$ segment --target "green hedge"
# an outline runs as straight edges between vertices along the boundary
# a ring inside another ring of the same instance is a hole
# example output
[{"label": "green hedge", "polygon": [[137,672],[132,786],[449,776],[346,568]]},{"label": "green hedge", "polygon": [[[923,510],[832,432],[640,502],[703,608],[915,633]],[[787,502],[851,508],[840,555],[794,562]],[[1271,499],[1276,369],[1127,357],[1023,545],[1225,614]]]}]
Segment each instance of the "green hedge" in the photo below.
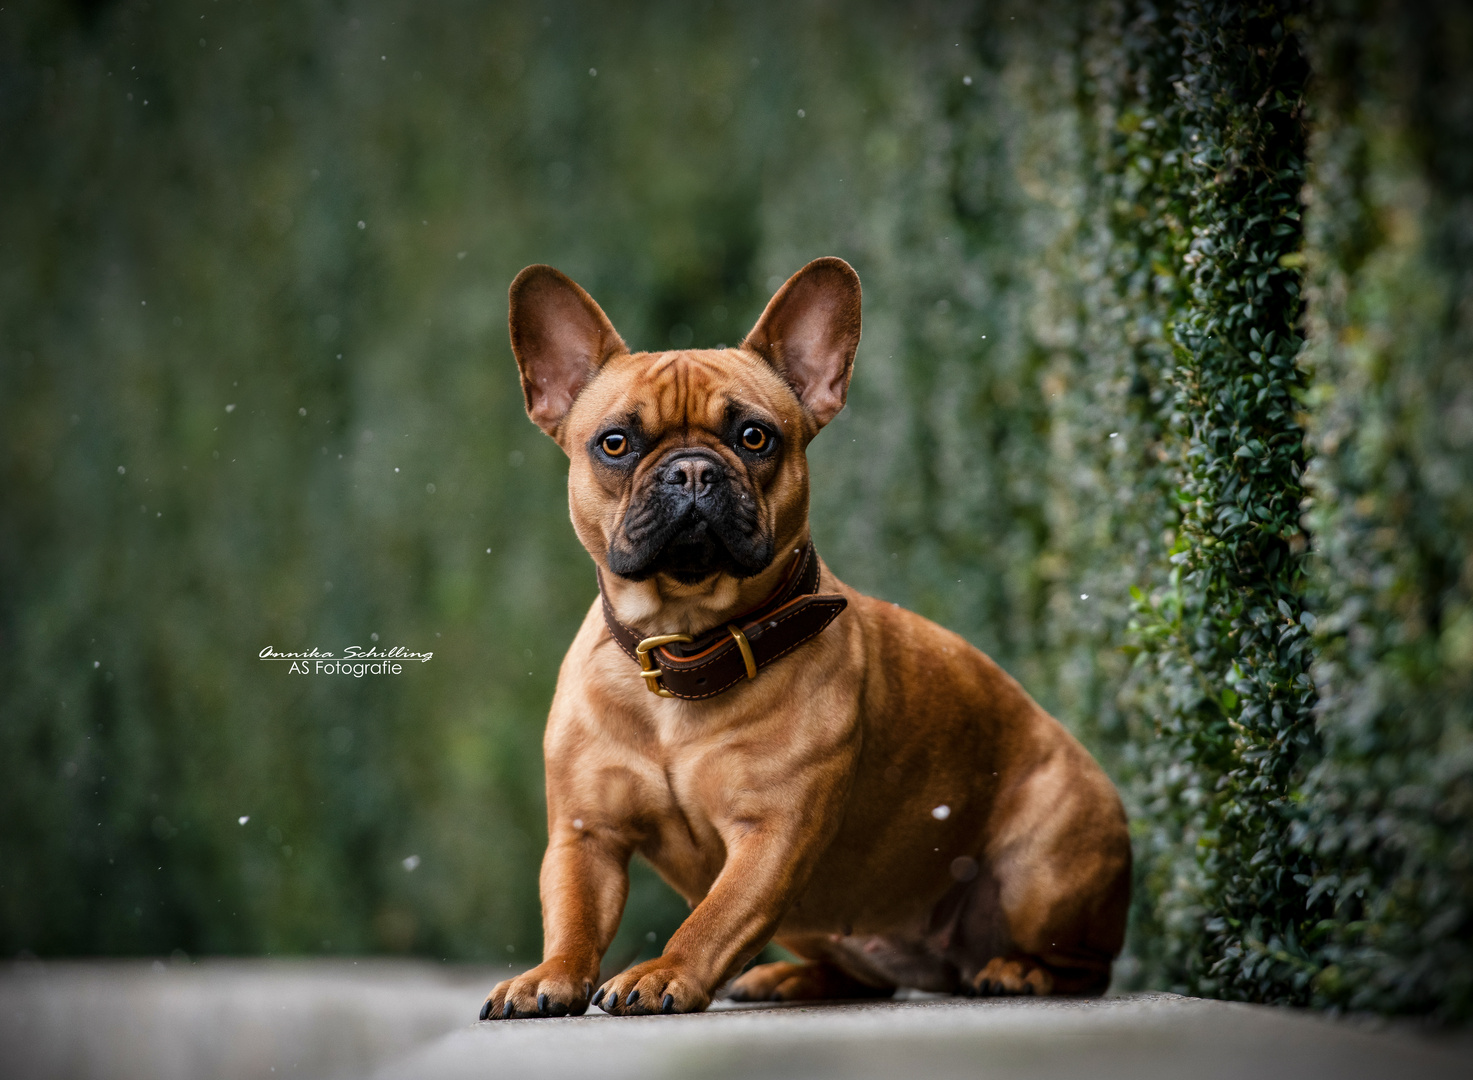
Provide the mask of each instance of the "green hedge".
[{"label": "green hedge", "polygon": [[[1473,1010],[1473,415],[1473,26],[1457,3],[1047,2],[928,6],[467,4],[433,14],[386,0],[345,11],[306,1],[265,11],[224,4],[201,20],[169,5],[8,5],[0,185],[0,499],[0,949],[12,953],[402,950],[479,959],[535,951],[541,811],[537,742],[556,661],[593,589],[564,514],[559,454],[523,420],[501,326],[505,283],[527,261],[554,261],[589,286],[636,346],[737,340],[774,284],[817,253],[850,258],[866,283],[866,326],[849,407],[813,446],[815,534],[844,578],[953,626],[999,659],[1098,753],[1127,796],[1140,869],[1122,985],[1463,1019]],[[265,677],[252,657],[261,646],[361,636],[437,648],[422,678],[351,686]],[[617,952],[654,949],[685,909],[642,870]]]},{"label": "green hedge", "polygon": [[1150,680],[1141,695],[1161,737],[1140,792],[1172,835],[1144,853],[1146,893],[1161,931],[1150,938],[1163,964],[1201,992],[1292,1000],[1308,976],[1279,969],[1285,957],[1303,958],[1306,933],[1302,862],[1287,843],[1301,756],[1314,745],[1301,557],[1306,548],[1299,524],[1304,449],[1297,404],[1305,380],[1297,367],[1301,230],[1298,194],[1304,182],[1303,101],[1307,69],[1285,14],[1272,5],[1185,4],[1122,35],[1119,64],[1134,78],[1111,94],[1115,117],[1101,169],[1111,180],[1139,191],[1133,206],[1110,217],[1114,243],[1140,260],[1129,271],[1154,278],[1161,324],[1153,378],[1163,389],[1157,442],[1169,522],[1154,574],[1131,594],[1137,604],[1125,639]]}]

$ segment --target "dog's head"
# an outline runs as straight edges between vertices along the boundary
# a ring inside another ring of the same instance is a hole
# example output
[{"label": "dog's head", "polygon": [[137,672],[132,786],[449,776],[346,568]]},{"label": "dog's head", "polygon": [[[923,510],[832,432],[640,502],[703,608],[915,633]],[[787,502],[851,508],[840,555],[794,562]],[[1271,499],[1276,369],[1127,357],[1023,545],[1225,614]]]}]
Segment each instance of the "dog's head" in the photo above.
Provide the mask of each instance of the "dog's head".
[{"label": "dog's head", "polygon": [[551,266],[536,265],[523,270],[511,285],[509,319],[512,346],[520,370],[528,415],[570,455],[570,508],[576,532],[597,563],[625,580],[642,581],[661,575],[688,587],[722,574],[738,580],[758,576],[772,564],[775,552],[805,535],[808,498],[806,444],[843,406],[859,336],[861,297],[858,276],[844,260],[824,257],[805,266],[780,288],[738,348],[631,353],[593,298]]}]

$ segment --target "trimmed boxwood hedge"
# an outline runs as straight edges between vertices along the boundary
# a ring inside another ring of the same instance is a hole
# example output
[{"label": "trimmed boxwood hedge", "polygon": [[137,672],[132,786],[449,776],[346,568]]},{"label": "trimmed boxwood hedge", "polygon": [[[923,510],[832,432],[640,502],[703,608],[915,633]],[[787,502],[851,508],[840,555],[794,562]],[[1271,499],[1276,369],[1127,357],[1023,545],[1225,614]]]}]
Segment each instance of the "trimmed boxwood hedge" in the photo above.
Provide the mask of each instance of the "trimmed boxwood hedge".
[{"label": "trimmed boxwood hedge", "polygon": [[[1302,958],[1307,933],[1303,860],[1287,841],[1294,810],[1291,796],[1303,754],[1314,745],[1303,594],[1305,542],[1299,524],[1304,453],[1299,404],[1305,379],[1296,362],[1301,301],[1297,268],[1302,232],[1298,193],[1304,182],[1304,60],[1284,12],[1274,5],[1194,4],[1135,21],[1116,43],[1118,81],[1097,80],[1114,128],[1102,134],[1101,172],[1135,197],[1112,199],[1111,236],[1153,281],[1160,328],[1150,376],[1163,388],[1157,441],[1168,524],[1155,573],[1133,591],[1135,613],[1125,639],[1150,681],[1141,694],[1162,741],[1140,779],[1142,798],[1161,807],[1158,820],[1171,822],[1171,842],[1144,850],[1146,900],[1168,898],[1194,913],[1189,920],[1153,908],[1152,950],[1200,992],[1293,999],[1308,977],[1283,957]],[[1177,864],[1187,852],[1195,864],[1185,875]]]}]

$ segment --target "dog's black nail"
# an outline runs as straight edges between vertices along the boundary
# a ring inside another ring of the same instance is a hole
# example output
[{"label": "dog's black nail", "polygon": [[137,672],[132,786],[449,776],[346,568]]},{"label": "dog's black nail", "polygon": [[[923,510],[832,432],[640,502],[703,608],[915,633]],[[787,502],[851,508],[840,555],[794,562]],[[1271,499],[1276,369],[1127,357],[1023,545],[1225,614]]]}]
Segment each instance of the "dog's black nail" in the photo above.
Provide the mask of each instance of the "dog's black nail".
[{"label": "dog's black nail", "polygon": [[639,997],[639,991],[635,989],[629,992],[625,1002],[626,1005],[632,1005],[638,1001]]},{"label": "dog's black nail", "polygon": [[514,1010],[513,1002],[508,996],[503,1009],[503,1018],[511,1018]]},{"label": "dog's black nail", "polygon": [[492,1006],[492,1001],[489,997],[483,1004],[481,1011],[480,1009],[479,1020],[482,1021],[486,1021],[489,1017]]},{"label": "dog's black nail", "polygon": [[585,979],[583,994],[585,1000],[588,998],[592,990],[591,983]]},{"label": "dog's black nail", "polygon": [[591,1002],[591,1005],[598,1006],[605,996],[606,991],[606,987],[600,987],[594,995]]},{"label": "dog's black nail", "polygon": [[544,992],[538,994],[537,1003],[539,1012],[546,1013],[548,1006],[548,995]]},{"label": "dog's black nail", "polygon": [[667,992],[662,999],[662,1012],[667,1014],[673,1012],[674,1001],[673,996]]}]

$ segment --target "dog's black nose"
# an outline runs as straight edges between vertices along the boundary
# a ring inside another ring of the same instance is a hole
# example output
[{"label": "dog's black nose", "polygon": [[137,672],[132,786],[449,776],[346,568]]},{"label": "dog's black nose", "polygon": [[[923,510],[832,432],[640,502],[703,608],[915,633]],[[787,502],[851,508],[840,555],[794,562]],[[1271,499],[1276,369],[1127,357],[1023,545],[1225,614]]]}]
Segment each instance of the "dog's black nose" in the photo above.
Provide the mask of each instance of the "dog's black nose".
[{"label": "dog's black nose", "polygon": [[661,476],[663,483],[678,489],[692,498],[698,498],[706,494],[722,479],[724,471],[721,465],[705,455],[691,454],[676,457],[663,466]]}]

